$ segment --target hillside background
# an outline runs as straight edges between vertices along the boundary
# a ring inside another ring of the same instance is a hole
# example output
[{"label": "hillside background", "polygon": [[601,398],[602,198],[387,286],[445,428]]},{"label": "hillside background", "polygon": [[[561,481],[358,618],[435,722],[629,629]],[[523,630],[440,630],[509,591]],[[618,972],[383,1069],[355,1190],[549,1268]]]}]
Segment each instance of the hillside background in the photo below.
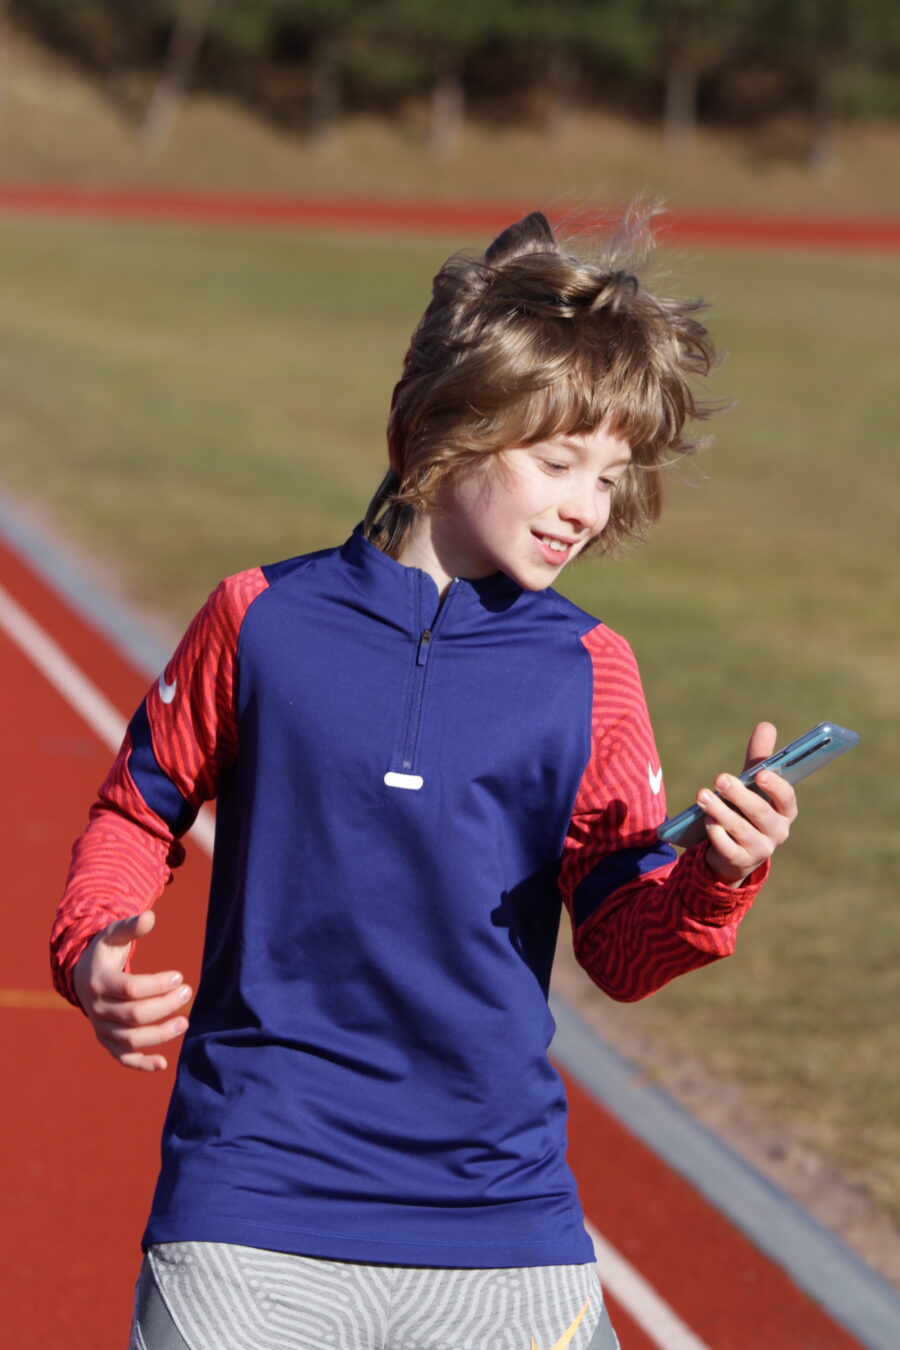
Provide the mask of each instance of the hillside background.
[{"label": "hillside background", "polygon": [[428,0],[15,0],[0,0],[0,176],[7,182],[80,183],[343,195],[606,200],[647,192],[677,206],[888,214],[900,211],[900,175],[889,169],[896,161],[900,107],[900,0]]}]

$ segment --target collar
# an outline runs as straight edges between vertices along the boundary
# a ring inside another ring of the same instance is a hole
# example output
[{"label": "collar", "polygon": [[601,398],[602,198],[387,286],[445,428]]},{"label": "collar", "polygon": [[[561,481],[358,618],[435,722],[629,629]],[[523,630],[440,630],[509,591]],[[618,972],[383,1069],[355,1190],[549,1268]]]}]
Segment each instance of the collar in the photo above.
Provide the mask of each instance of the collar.
[{"label": "collar", "polygon": [[[439,608],[438,588],[432,577],[422,569],[406,566],[384,553],[364,535],[362,524],[358,524],[340,551],[343,559],[351,568],[364,572],[378,572],[383,585],[407,589],[413,588],[432,597],[434,611]],[[475,579],[455,578],[451,585],[451,591],[468,596],[483,608],[494,611],[508,609],[522,594],[522,587],[499,571],[486,577]]]}]

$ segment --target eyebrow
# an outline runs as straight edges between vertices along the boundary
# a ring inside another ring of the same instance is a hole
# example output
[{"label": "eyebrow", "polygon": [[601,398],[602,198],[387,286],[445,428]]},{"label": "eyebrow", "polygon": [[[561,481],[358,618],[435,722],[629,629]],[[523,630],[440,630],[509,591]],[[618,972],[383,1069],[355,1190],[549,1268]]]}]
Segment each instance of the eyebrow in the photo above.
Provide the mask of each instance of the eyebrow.
[{"label": "eyebrow", "polygon": [[[557,442],[561,448],[568,449],[578,455],[583,457],[584,453],[584,448],[578,441],[565,436],[558,438]],[[609,462],[605,467],[608,468],[614,468],[622,466],[627,467],[633,462],[631,453],[629,453]]]}]

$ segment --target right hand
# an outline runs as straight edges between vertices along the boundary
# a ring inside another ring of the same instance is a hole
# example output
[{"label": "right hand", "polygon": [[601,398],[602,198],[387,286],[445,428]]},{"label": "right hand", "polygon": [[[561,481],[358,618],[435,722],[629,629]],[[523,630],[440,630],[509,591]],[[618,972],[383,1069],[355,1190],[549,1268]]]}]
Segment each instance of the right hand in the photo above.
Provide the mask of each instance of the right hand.
[{"label": "right hand", "polygon": [[74,967],[73,982],[76,994],[101,1044],[123,1067],[151,1072],[167,1068],[167,1060],[163,1054],[145,1053],[146,1049],[170,1041],[183,1034],[188,1025],[187,1018],[177,1013],[193,994],[180,973],[173,971],[151,974],[126,973],[125,968],[131,944],[147,935],[156,924],[153,910],[112,922],[93,938]]}]

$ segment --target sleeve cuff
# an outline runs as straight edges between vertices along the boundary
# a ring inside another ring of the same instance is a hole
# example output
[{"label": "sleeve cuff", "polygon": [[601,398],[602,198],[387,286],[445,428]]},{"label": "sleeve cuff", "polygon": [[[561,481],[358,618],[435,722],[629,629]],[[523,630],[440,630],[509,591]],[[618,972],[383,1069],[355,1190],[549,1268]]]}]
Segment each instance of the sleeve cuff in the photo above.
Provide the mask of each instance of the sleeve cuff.
[{"label": "sleeve cuff", "polygon": [[749,909],[769,875],[771,863],[767,860],[748,876],[740,887],[734,888],[717,879],[705,861],[708,843],[704,842],[685,852],[679,862],[678,867],[683,873],[685,907],[696,921],[713,926],[724,926],[738,922]]}]

